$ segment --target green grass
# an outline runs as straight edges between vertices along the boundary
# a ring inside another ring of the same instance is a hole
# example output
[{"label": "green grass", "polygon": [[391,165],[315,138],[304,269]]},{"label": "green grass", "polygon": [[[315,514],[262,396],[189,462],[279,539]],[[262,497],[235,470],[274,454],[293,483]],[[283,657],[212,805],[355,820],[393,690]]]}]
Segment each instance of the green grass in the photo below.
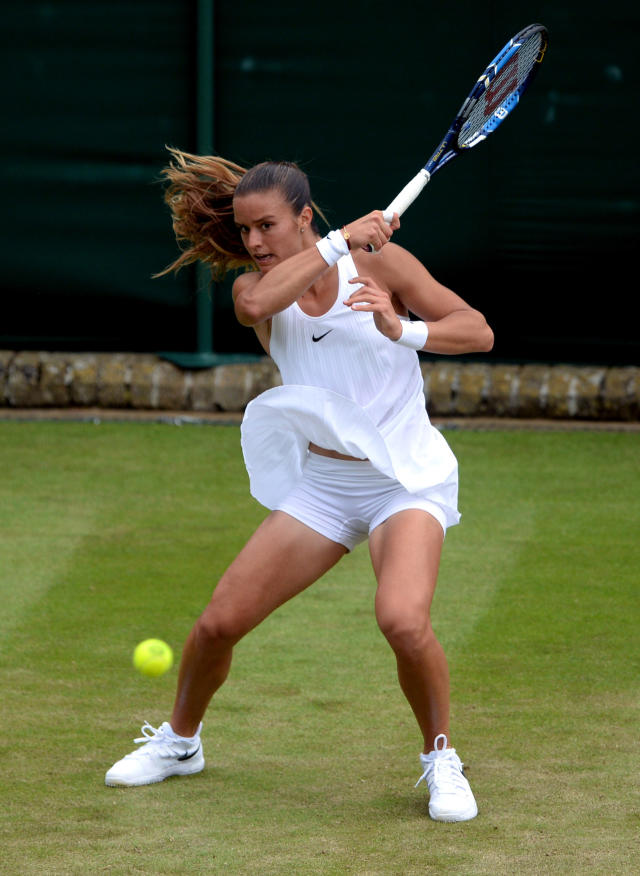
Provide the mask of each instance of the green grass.
[{"label": "green grass", "polygon": [[249,497],[236,427],[0,423],[0,660],[2,704],[0,872],[10,874],[358,874],[372,876],[392,874],[637,873],[640,822],[637,796],[639,703],[639,433],[449,432],[447,436],[461,463],[463,523],[448,534],[433,617],[452,669],[454,742],[466,762],[481,812],[475,821],[459,825],[434,824],[427,816],[425,791],[412,789],[419,774],[417,728],[397,686],[392,655],[374,624],[373,583],[366,547],[360,547],[317,584],[274,615],[238,646],[230,679],[208,713],[203,735],[208,767],[199,776],[138,789],[107,789],[103,772],[129,749],[143,719],[157,725],[169,715],[176,670],[157,680],[143,679],[129,665],[134,644],[150,635],[167,639],[177,652],[220,574],[265,514]]}]

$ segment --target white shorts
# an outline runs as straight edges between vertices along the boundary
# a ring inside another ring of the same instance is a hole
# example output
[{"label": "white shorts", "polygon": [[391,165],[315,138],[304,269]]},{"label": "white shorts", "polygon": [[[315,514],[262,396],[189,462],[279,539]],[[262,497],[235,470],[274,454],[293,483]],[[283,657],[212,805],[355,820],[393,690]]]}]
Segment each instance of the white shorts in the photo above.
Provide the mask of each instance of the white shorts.
[{"label": "white shorts", "polygon": [[446,509],[439,503],[410,493],[398,482],[375,469],[370,462],[334,459],[310,452],[303,469],[302,478],[289,494],[274,509],[283,511],[333,541],[343,545],[350,551],[369,536],[374,529],[395,513],[409,509],[421,509],[432,515],[446,532],[448,517]]}]

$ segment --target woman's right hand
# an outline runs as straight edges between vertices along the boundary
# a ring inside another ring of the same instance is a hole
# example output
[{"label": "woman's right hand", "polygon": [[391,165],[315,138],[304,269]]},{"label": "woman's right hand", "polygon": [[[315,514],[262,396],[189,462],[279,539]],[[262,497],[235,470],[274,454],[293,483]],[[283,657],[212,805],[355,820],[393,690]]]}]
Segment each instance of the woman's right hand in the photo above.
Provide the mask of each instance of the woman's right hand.
[{"label": "woman's right hand", "polygon": [[390,239],[394,231],[400,227],[399,215],[395,212],[390,224],[385,221],[382,211],[377,210],[345,226],[344,230],[349,233],[349,242],[352,249],[367,249],[371,246],[374,251],[379,251]]}]

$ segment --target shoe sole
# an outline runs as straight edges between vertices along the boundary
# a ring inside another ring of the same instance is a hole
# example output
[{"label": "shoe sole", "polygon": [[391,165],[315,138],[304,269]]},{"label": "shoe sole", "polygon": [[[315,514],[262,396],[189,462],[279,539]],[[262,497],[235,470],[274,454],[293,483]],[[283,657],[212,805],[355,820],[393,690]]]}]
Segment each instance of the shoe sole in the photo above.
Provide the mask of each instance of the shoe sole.
[{"label": "shoe sole", "polygon": [[471,820],[477,816],[478,812],[477,806],[475,804],[462,812],[448,812],[444,811],[439,813],[433,813],[430,806],[429,808],[429,814],[432,820],[449,823],[459,822]]},{"label": "shoe sole", "polygon": [[109,787],[135,787],[153,784],[161,782],[168,778],[175,776],[187,776],[196,774],[202,771],[205,765],[204,759],[193,764],[185,765],[177,768],[173,768],[165,774],[160,775],[156,774],[134,780],[125,777],[119,778],[117,775],[113,776],[106,775],[105,779],[105,785]]}]

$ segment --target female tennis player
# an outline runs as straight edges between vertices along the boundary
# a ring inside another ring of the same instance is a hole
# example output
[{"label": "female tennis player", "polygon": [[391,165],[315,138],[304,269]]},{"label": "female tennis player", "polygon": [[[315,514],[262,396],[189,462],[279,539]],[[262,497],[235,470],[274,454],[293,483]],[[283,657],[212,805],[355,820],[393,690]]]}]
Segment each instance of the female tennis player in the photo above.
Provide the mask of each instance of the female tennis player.
[{"label": "female tennis player", "polygon": [[400,221],[375,211],[321,237],[306,175],[293,163],[267,162],[246,170],[221,158],[194,156],[174,150],[166,198],[172,210],[175,234],[184,251],[168,270],[199,259],[219,274],[246,264],[254,268],[238,275],[232,288],[236,315],[242,325],[253,327],[262,346],[278,365],[284,385],[264,393],[248,405],[242,425],[242,443],[252,494],[271,511],[224,574],[184,646],[172,718],[157,728],[145,723],[136,750],[115,764],[106,774],[107,785],[143,785],[204,769],[200,724],[211,699],[228,675],[234,645],[274,610],[312,584],[360,542],[367,539],[376,582],[375,611],[379,626],[395,654],[400,685],[415,715],[424,743],[420,766],[430,792],[429,813],[437,821],[463,821],[475,817],[478,809],[455,749],[450,746],[448,665],[429,620],[445,530],[459,521],[457,461],[443,437],[428,421],[417,349],[443,355],[491,350],[494,337],[484,317],[434,278],[407,250],[389,242]]}]

